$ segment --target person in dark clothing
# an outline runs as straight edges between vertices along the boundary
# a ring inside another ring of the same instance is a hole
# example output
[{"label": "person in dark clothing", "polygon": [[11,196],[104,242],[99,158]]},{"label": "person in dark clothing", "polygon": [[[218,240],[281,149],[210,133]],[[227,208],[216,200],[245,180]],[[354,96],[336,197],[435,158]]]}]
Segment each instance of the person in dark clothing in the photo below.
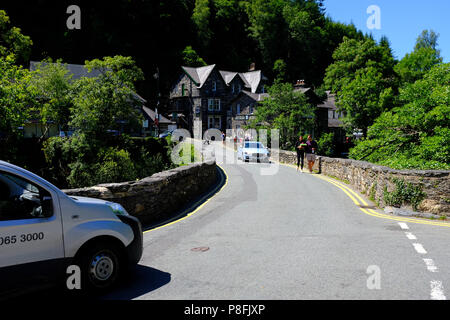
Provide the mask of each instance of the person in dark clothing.
[{"label": "person in dark clothing", "polygon": [[307,158],[309,172],[311,173],[313,172],[312,168],[313,168],[316,157],[317,150],[318,146],[316,141],[312,139],[311,135],[308,135],[308,137],[306,143],[307,144],[305,152],[306,154],[306,160]]},{"label": "person in dark clothing", "polygon": [[295,146],[297,154],[297,172],[301,164],[301,172],[303,169],[304,163],[304,159],[305,149],[307,145],[305,139],[304,141],[303,136],[300,136]]}]

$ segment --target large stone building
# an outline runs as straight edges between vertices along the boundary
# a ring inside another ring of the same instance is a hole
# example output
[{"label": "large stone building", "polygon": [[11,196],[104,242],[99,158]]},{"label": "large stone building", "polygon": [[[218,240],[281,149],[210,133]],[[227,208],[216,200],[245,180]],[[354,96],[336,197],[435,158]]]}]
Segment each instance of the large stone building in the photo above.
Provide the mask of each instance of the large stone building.
[{"label": "large stone building", "polygon": [[[202,67],[195,68],[187,67],[182,67],[182,73],[171,89],[169,98],[169,107],[168,111],[172,114],[172,120],[176,120],[179,127],[187,128],[192,134],[193,124],[194,120],[202,120],[202,133],[210,128],[216,128],[222,131],[233,128],[233,124],[237,115],[253,107],[261,96],[265,95],[265,87],[267,79],[260,70],[255,70],[251,69],[247,72],[241,73],[229,71],[218,70],[214,64]],[[236,123],[234,128],[240,125]]]}]

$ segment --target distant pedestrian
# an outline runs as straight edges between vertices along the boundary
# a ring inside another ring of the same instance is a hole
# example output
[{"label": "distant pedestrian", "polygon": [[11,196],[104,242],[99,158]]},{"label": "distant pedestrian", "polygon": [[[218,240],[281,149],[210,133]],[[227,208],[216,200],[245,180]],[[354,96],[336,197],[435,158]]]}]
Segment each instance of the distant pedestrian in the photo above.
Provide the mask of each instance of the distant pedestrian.
[{"label": "distant pedestrian", "polygon": [[307,158],[309,172],[312,173],[313,171],[312,169],[314,165],[316,158],[317,150],[318,146],[316,141],[312,139],[311,135],[308,135],[306,143],[307,144],[305,152],[306,152],[306,160]]},{"label": "distant pedestrian", "polygon": [[304,163],[304,159],[305,151],[307,146],[306,142],[303,137],[304,136],[300,136],[298,140],[295,145],[297,154],[297,172],[299,168],[299,166],[301,167],[301,171],[303,171]]}]

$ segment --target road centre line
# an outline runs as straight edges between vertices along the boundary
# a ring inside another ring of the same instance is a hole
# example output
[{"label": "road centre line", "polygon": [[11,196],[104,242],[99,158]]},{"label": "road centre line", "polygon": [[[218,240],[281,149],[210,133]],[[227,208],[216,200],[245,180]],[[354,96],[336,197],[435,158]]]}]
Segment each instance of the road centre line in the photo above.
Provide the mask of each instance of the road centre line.
[{"label": "road centre line", "polygon": [[422,245],[423,244],[417,243],[413,243],[413,245],[416,251],[420,254],[427,254],[427,252]]},{"label": "road centre line", "polygon": [[405,230],[409,230],[409,228],[406,223],[401,222],[397,223],[400,225],[401,229]]},{"label": "road centre line", "polygon": [[424,261],[426,265],[428,270],[433,273],[438,272],[438,269],[433,260],[428,258],[424,258],[423,261]]},{"label": "road centre line", "polygon": [[446,296],[444,295],[443,286],[441,281],[435,281],[435,280],[430,282],[431,290],[431,299],[434,300],[446,300]]},{"label": "road centre line", "polygon": [[410,232],[405,232],[405,234],[409,240],[417,240],[417,237]]}]

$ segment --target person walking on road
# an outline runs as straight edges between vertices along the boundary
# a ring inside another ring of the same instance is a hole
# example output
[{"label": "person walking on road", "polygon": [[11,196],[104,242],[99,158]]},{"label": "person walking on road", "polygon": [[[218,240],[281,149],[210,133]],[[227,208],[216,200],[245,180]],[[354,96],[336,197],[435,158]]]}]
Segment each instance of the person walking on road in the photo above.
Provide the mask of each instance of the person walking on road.
[{"label": "person walking on road", "polygon": [[297,171],[299,170],[299,166],[301,166],[301,171],[303,171],[304,164],[304,160],[305,150],[307,145],[305,139],[304,141],[303,136],[300,136],[298,140],[295,145],[297,154]]},{"label": "person walking on road", "polygon": [[317,148],[318,146],[316,141],[312,139],[311,135],[308,135],[306,143],[307,144],[305,152],[306,152],[306,160],[307,158],[309,172],[312,173],[313,171],[312,169],[314,165],[316,158]]}]

